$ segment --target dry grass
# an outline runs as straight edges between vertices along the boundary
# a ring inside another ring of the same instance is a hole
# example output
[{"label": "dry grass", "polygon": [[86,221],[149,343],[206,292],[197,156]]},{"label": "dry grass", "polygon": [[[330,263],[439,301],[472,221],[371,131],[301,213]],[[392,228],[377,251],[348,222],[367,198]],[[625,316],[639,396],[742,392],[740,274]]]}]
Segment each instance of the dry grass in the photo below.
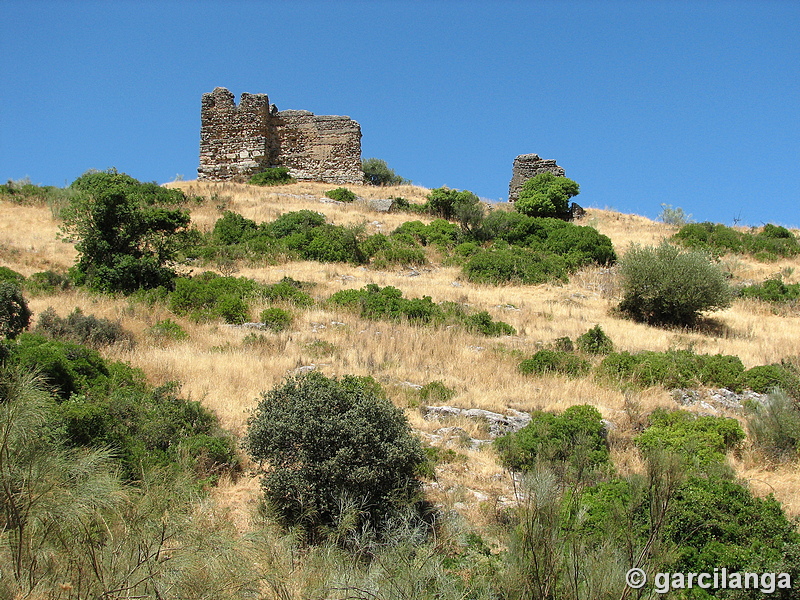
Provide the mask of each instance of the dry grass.
[{"label": "dry grass", "polygon": [[[586,268],[564,285],[480,287],[461,280],[459,269],[433,264],[413,275],[406,270],[386,272],[341,264],[324,264],[301,261],[269,266],[240,266],[237,274],[272,284],[286,275],[316,284],[310,293],[320,300],[343,288],[359,288],[369,283],[397,286],[408,297],[430,295],[436,302],[447,300],[463,303],[513,325],[518,333],[512,337],[486,338],[455,328],[439,329],[406,324],[365,321],[350,313],[317,307],[307,310],[293,309],[297,319],[289,332],[256,334],[255,343],[244,342],[252,332],[215,323],[192,323],[158,307],[152,309],[117,299],[77,291],[29,300],[35,314],[52,305],[62,317],[78,306],[86,313],[118,320],[137,335],[135,348],[111,347],[105,355],[141,367],[153,383],[181,380],[184,392],[216,412],[224,426],[241,435],[257,398],[299,367],[312,364],[327,375],[372,375],[385,385],[392,400],[406,409],[413,427],[430,434],[443,424],[423,420],[416,407],[418,399],[403,382],[421,385],[438,379],[457,392],[450,404],[496,411],[545,409],[560,410],[578,403],[590,403],[618,427],[613,454],[621,473],[639,470],[642,462],[630,443],[631,418],[624,394],[588,378],[530,377],[517,373],[518,354],[526,355],[562,336],[574,338],[599,323],[620,350],[691,348],[698,352],[737,354],[748,367],[800,354],[800,320],[796,314],[775,314],[760,302],[738,301],[729,309],[715,314],[705,332],[658,329],[618,318],[611,311],[618,301],[619,286],[613,269]],[[308,183],[266,188],[235,184],[180,182],[169,185],[212,199],[192,208],[192,219],[202,229],[209,229],[225,208],[260,222],[270,220],[289,210],[315,209],[337,224],[367,223],[371,229],[388,232],[416,215],[365,212],[364,206],[323,203],[319,200],[329,185]],[[47,268],[65,269],[75,260],[74,248],[55,239],[58,226],[47,208],[17,206],[2,202],[0,217],[0,261],[26,275]],[[471,518],[480,519],[483,512],[513,493],[511,482],[489,450],[461,450],[469,460],[440,467],[430,497],[447,505],[466,501]],[[635,215],[590,209],[582,224],[591,224],[610,237],[620,253],[631,243],[657,244],[675,229]],[[800,503],[794,491],[800,476],[793,465],[770,470],[741,464],[736,467],[758,493],[773,491],[792,514],[800,515]],[[766,265],[741,257],[728,257],[727,262],[737,280],[760,280],[774,272],[798,268],[798,259]],[[148,328],[167,317],[179,322],[189,334],[189,340],[164,344],[147,336]],[[252,502],[258,486],[244,477],[238,483],[227,483],[214,493],[223,503]],[[426,190],[410,186],[389,188],[350,186],[362,197],[401,196],[421,203]],[[657,406],[676,406],[667,392],[659,388],[642,391],[634,399],[645,414]],[[477,434],[476,424],[461,423],[462,427]],[[254,306],[253,316],[264,307]]]}]

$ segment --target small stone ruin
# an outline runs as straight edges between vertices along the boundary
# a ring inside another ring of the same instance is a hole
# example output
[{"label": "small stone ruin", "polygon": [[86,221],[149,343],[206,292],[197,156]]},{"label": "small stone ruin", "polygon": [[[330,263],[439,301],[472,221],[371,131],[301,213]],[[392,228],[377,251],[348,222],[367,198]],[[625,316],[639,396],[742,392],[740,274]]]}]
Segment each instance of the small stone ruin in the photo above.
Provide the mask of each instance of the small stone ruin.
[{"label": "small stone ruin", "polygon": [[233,94],[224,88],[218,87],[212,92],[202,96],[199,180],[226,181],[243,181],[267,167],[286,167],[294,178],[301,181],[317,181],[335,184],[356,184],[364,182],[361,166],[361,131],[359,123],[346,116],[318,116],[303,110],[278,111],[266,94],[242,94],[237,106]]},{"label": "small stone ruin", "polygon": [[548,172],[552,173],[557,176],[565,177],[565,170],[561,167],[557,165],[555,160],[542,159],[536,154],[523,154],[516,157],[513,164],[512,177],[509,186],[509,202],[514,202],[518,199],[519,193],[525,181],[541,173]]}]

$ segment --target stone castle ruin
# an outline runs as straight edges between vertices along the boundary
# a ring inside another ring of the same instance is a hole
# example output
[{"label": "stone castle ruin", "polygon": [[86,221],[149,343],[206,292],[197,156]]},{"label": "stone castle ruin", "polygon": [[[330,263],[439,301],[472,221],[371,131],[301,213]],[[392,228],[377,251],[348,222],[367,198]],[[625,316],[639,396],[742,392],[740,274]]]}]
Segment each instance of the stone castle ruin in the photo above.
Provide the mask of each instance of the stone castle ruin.
[{"label": "stone castle ruin", "polygon": [[270,105],[267,94],[242,94],[237,107],[233,94],[224,88],[218,87],[202,96],[199,180],[231,181],[245,181],[254,174],[268,167],[286,167],[294,178],[301,181],[316,181],[335,184],[356,184],[364,182],[361,166],[361,131],[359,123],[346,116],[317,116],[308,111],[300,110],[278,111],[275,105]]},{"label": "stone castle ruin", "polygon": [[536,154],[523,154],[516,157],[513,164],[512,174],[512,178],[509,185],[509,202],[514,202],[517,200],[523,184],[527,180],[543,172],[550,172],[557,176],[565,177],[565,170],[561,167],[557,165],[555,160],[542,159]]}]

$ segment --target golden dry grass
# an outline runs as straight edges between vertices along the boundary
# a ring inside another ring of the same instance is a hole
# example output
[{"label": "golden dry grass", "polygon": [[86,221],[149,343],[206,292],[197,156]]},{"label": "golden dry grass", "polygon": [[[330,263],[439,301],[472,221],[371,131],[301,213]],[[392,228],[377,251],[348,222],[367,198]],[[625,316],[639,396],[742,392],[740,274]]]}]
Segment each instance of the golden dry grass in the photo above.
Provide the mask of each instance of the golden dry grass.
[{"label": "golden dry grass", "polygon": [[[630,420],[624,393],[588,378],[526,377],[518,372],[515,351],[528,354],[562,336],[574,338],[599,323],[620,350],[691,348],[700,353],[737,354],[748,367],[800,355],[800,318],[795,314],[777,314],[760,302],[738,301],[729,309],[716,313],[706,332],[658,329],[616,317],[611,310],[619,300],[619,285],[613,269],[587,268],[573,276],[567,285],[481,287],[462,280],[459,269],[433,264],[412,273],[407,270],[380,271],[349,265],[298,261],[275,265],[240,265],[237,275],[272,284],[286,275],[315,284],[310,293],[320,300],[343,288],[359,288],[369,283],[399,287],[408,298],[429,295],[435,301],[461,302],[515,326],[518,335],[491,339],[453,328],[416,327],[408,324],[365,321],[350,313],[319,307],[295,311],[294,327],[283,333],[257,333],[216,323],[196,323],[176,317],[162,307],[148,308],[128,301],[77,291],[30,299],[31,309],[38,314],[51,305],[62,317],[78,306],[86,313],[118,320],[138,338],[135,348],[111,347],[104,354],[142,368],[154,383],[179,379],[184,392],[216,412],[223,425],[239,435],[244,434],[248,414],[262,391],[270,389],[300,366],[313,365],[327,375],[371,375],[383,383],[393,401],[406,409],[413,428],[429,434],[444,425],[424,420],[415,406],[419,398],[406,386],[439,380],[457,392],[450,404],[503,412],[507,410],[562,409],[578,403],[590,403],[618,427],[612,454],[621,473],[639,470],[642,462],[630,443]],[[207,231],[226,208],[261,223],[292,210],[306,209],[318,211],[337,224],[367,223],[370,229],[388,232],[416,215],[369,212],[362,206],[319,202],[328,185],[307,183],[267,188],[227,183],[178,182],[170,185],[211,199],[191,209],[194,224]],[[0,261],[26,275],[46,268],[65,269],[75,260],[74,247],[56,240],[58,225],[47,208],[0,204]],[[479,519],[483,509],[512,494],[511,482],[490,450],[457,449],[469,460],[440,467],[430,496],[443,503],[467,502],[471,517]],[[656,244],[673,233],[674,228],[634,215],[589,208],[583,221],[609,236],[620,254],[632,243]],[[800,503],[795,492],[800,476],[794,466],[769,469],[738,463],[737,468],[759,494],[773,491],[792,514],[800,515]],[[725,259],[738,280],[760,280],[779,270],[798,269],[798,259],[765,265],[743,257]],[[180,323],[190,335],[187,341],[160,343],[147,336],[147,328],[168,317]],[[410,186],[391,188],[351,186],[362,197],[400,196],[422,203],[426,190]],[[214,495],[231,505],[258,494],[251,478],[221,486]],[[676,406],[668,392],[656,387],[630,397],[645,414],[657,406]],[[475,424],[459,423],[471,433],[477,433]],[[329,351],[321,352],[319,341],[330,343]],[[265,307],[253,306],[253,317]]]}]

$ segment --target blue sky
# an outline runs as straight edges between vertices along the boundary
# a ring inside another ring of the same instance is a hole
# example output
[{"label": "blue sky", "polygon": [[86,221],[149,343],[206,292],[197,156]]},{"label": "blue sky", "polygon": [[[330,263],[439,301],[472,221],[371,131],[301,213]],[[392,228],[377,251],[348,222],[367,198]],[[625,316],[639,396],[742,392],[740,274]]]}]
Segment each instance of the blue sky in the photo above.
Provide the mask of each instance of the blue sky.
[{"label": "blue sky", "polygon": [[557,161],[581,187],[580,204],[656,217],[663,203],[679,206],[699,220],[800,226],[800,2],[793,0],[459,2],[455,1],[223,2],[124,2],[0,0],[3,28],[0,38],[0,181],[30,177],[34,183],[63,186],[88,169],[115,167],[141,180],[167,182],[179,175],[194,180],[198,164],[200,95],[222,85],[235,93],[266,93],[279,108],[348,115],[362,124],[362,156],[383,158],[399,174],[423,186],[468,189],[487,199],[506,199],[514,156],[529,152]]}]

